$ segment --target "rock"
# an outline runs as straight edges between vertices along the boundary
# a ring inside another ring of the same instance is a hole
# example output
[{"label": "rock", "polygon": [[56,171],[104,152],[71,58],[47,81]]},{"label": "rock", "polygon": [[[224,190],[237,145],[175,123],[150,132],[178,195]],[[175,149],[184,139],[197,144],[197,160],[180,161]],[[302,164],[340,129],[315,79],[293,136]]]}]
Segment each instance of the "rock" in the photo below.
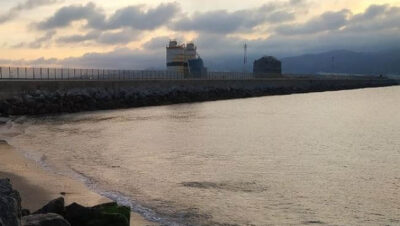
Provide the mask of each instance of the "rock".
[{"label": "rock", "polygon": [[67,221],[71,223],[72,226],[82,224],[82,226],[86,224],[86,223],[92,216],[91,211],[90,209],[80,205],[76,203],[72,203],[72,204],[66,207],[65,218]]},{"label": "rock", "polygon": [[6,117],[0,117],[0,124],[4,124],[7,123],[10,119]]},{"label": "rock", "polygon": [[20,226],[21,224],[21,199],[19,194],[18,191],[17,191],[13,189],[9,179],[1,179],[0,182],[0,220],[2,225],[7,226]]},{"label": "rock", "polygon": [[92,207],[92,209],[99,211],[103,212],[101,213],[114,214],[120,214],[125,217],[129,222],[130,218],[131,211],[129,207],[121,206],[114,202],[110,202],[112,203],[108,203],[102,204]]},{"label": "rock", "polygon": [[22,218],[22,226],[71,226],[63,217],[57,214],[51,213],[47,213],[49,214],[37,214],[26,216]]},{"label": "rock", "polygon": [[55,213],[64,216],[65,214],[65,205],[64,207],[65,202],[63,197],[60,197],[56,199],[51,201],[43,207],[32,214],[40,214]]},{"label": "rock", "polygon": [[31,210],[26,209],[22,209],[21,214],[22,212],[22,216],[27,216],[31,214],[30,211]]},{"label": "rock", "polygon": [[65,216],[66,220],[70,222],[72,226],[107,226],[111,225],[116,226],[129,226],[130,214],[130,208],[118,206],[116,203],[110,203],[96,206],[91,208],[89,207],[84,207],[76,203],[74,203],[66,207],[66,214]]}]

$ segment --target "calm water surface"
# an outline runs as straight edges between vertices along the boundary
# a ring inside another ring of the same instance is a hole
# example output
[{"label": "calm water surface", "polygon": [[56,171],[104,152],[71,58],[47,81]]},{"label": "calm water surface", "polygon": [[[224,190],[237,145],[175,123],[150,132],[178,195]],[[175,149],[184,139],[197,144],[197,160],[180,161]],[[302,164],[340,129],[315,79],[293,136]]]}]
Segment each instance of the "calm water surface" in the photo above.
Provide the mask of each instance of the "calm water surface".
[{"label": "calm water surface", "polygon": [[290,225],[313,224],[344,225],[400,225],[400,87],[371,89],[279,96],[123,110],[75,114],[38,118],[23,118],[14,123],[9,130],[18,131],[19,135],[7,138],[11,144],[54,171],[86,180],[91,187],[121,201],[130,201],[133,206],[148,217],[169,224],[209,225],[226,224],[249,225]]}]

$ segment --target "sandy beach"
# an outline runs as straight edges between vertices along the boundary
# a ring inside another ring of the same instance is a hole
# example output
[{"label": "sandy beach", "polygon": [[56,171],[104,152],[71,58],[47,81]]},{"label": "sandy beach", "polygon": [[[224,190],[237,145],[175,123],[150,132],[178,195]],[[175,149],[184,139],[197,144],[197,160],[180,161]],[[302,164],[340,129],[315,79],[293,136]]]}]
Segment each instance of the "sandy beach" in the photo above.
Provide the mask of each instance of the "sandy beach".
[{"label": "sandy beach", "polygon": [[[89,206],[112,201],[104,197],[103,197],[96,193],[91,191],[82,183],[61,175],[56,175],[43,169],[33,161],[27,159],[4,141],[0,141],[0,178],[10,178],[14,188],[18,190],[22,198],[22,207],[34,211],[40,208],[51,200],[60,197],[62,192],[66,192],[65,199],[66,205],[76,202],[82,205]],[[158,225],[148,221],[138,214],[132,212],[131,217],[131,226]]]}]

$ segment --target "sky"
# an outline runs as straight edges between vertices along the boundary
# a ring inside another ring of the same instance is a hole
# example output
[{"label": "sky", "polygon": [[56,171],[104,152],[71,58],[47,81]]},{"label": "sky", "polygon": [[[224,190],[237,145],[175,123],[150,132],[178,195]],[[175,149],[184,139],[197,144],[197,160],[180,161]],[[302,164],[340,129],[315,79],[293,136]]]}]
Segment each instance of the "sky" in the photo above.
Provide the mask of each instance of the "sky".
[{"label": "sky", "polygon": [[209,68],[219,70],[233,70],[240,62],[243,57],[243,44],[247,44],[250,61],[265,55],[272,55],[279,58],[342,49],[363,52],[383,51],[390,49],[400,49],[400,0],[248,0],[244,1],[234,0],[180,0],[170,1],[148,0],[14,0],[0,0],[0,65],[49,66],[92,68],[147,69],[165,69],[165,47],[170,39],[176,39],[180,42],[189,42],[194,41],[198,48],[199,53]]}]

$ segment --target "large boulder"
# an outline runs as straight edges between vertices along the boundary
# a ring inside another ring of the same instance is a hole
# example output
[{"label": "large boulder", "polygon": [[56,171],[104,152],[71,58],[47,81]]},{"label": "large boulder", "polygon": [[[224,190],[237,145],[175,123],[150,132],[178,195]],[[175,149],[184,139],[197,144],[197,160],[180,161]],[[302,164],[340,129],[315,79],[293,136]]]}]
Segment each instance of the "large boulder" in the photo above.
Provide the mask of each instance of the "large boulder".
[{"label": "large boulder", "polygon": [[21,224],[21,199],[19,194],[18,191],[17,191],[13,189],[9,179],[0,179],[0,225],[9,226],[20,226]]},{"label": "large boulder", "polygon": [[124,206],[120,206],[116,203],[114,202],[110,202],[112,203],[108,203],[102,204],[92,207],[93,210],[103,213],[108,214],[119,214],[125,217],[125,218],[129,223],[131,211],[130,208]]},{"label": "large boulder", "polygon": [[65,214],[65,202],[63,197],[60,197],[56,199],[51,201],[43,207],[32,214],[40,214],[55,213],[64,216]]},{"label": "large boulder", "polygon": [[66,207],[66,211],[65,218],[70,222],[72,226],[107,226],[111,225],[116,226],[129,226],[130,214],[130,209],[127,207],[123,207],[119,206],[115,203],[109,203],[100,205],[93,207],[84,207],[76,203],[74,203]]},{"label": "large boulder", "polygon": [[47,213],[49,214],[36,214],[22,217],[22,226],[71,226],[63,217],[57,214],[51,213]]}]

